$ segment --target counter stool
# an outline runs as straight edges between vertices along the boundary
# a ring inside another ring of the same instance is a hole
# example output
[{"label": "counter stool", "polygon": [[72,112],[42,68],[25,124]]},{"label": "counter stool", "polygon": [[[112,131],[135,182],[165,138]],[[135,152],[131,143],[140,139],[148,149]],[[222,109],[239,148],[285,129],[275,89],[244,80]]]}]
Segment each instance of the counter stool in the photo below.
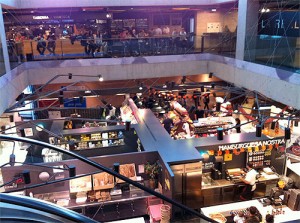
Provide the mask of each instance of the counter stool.
[{"label": "counter stool", "polygon": [[161,219],[161,208],[163,205],[162,200],[152,196],[147,198],[148,213],[150,217],[150,222],[157,223],[159,223]]}]

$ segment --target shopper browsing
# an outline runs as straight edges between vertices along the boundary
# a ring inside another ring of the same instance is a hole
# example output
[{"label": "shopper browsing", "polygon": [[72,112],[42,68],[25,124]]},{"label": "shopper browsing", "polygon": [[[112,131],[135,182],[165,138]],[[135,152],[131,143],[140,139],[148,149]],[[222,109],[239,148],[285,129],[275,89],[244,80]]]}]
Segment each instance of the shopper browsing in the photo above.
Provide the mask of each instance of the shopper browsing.
[{"label": "shopper browsing", "polygon": [[233,220],[234,220],[235,223],[244,223],[245,222],[245,218],[244,213],[243,211],[239,211],[239,213],[235,216]]},{"label": "shopper browsing", "polygon": [[246,185],[243,190],[240,196],[240,199],[243,200],[251,200],[253,196],[254,191],[256,188],[256,177],[258,173],[253,168],[253,164],[250,162],[248,162],[246,166],[248,171],[247,172],[245,178],[242,178],[241,176],[240,180],[246,184]]},{"label": "shopper browsing", "polygon": [[260,214],[256,207],[252,206],[249,209],[249,214],[246,218],[245,223],[260,223],[262,219]]}]

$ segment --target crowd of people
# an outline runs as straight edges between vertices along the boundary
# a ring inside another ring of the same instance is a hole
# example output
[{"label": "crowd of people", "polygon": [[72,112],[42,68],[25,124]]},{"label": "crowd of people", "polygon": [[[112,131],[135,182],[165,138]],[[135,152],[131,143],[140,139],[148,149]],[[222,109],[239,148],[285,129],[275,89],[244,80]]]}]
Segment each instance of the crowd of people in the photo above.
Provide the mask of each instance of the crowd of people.
[{"label": "crowd of people", "polygon": [[100,55],[111,54],[119,54],[123,56],[135,56],[143,54],[158,54],[162,51],[173,53],[184,53],[193,45],[190,40],[191,35],[186,32],[184,28],[174,27],[171,28],[167,26],[161,27],[157,26],[148,30],[144,29],[136,29],[135,27],[125,28],[112,35],[109,29],[101,30],[100,29],[96,30],[89,27],[82,27],[75,30],[66,32],[66,34],[63,34],[63,30],[59,27],[46,29],[42,28],[40,29],[18,28],[20,29],[9,30],[6,35],[8,43],[9,54],[18,56],[20,61],[25,60],[24,49],[24,40],[36,41],[37,43],[36,49],[31,49],[37,51],[40,55],[44,55],[48,51],[50,55],[56,55],[56,43],[58,39],[69,39],[71,44],[75,44],[75,41],[80,41],[84,54],[95,57],[96,53],[100,53]]},{"label": "crowd of people", "polygon": [[[263,222],[263,220],[262,216],[259,211],[255,206],[250,206],[247,213],[246,213],[242,210],[239,211],[237,215],[233,216],[233,221],[236,223],[258,223]],[[264,222],[267,223],[274,223],[274,216],[271,214],[266,214]]]}]

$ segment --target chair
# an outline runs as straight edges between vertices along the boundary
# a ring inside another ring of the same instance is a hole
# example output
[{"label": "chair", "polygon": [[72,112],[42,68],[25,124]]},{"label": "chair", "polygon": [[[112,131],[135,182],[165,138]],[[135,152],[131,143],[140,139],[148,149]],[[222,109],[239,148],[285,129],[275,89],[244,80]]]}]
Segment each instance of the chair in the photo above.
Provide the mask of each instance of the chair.
[{"label": "chair", "polygon": [[156,223],[156,222],[160,222],[161,218],[161,208],[163,205],[163,204],[162,200],[153,196],[147,198],[148,214],[149,214],[151,222]]}]

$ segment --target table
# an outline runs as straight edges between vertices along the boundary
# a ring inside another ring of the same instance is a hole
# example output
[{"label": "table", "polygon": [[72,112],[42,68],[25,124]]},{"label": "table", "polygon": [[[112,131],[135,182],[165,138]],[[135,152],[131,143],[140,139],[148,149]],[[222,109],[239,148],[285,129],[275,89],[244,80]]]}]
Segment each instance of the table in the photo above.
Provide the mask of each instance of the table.
[{"label": "table", "polygon": [[144,218],[142,217],[138,217],[140,218],[135,218],[122,220],[114,221],[106,222],[109,223],[145,223]]}]

